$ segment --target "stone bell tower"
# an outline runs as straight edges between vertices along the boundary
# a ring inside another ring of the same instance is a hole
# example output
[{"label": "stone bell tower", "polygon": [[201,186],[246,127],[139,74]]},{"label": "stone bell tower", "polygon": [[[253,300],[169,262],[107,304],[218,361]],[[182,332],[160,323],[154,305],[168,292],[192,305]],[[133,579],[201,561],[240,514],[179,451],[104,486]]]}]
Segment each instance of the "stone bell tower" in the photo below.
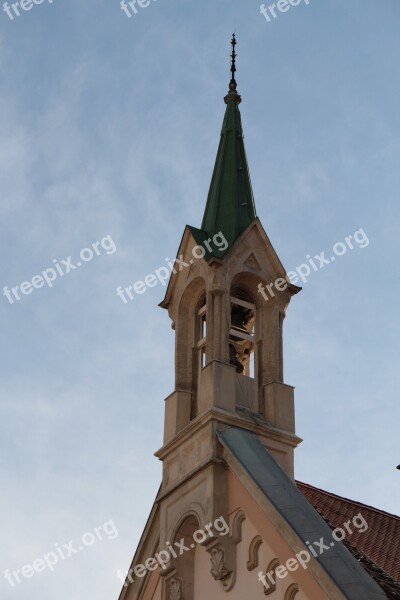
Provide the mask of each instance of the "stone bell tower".
[{"label": "stone bell tower", "polygon": [[[186,226],[178,253],[181,264],[190,265],[172,274],[165,297],[160,306],[168,310],[175,333],[175,389],[165,402],[164,444],[156,455],[163,463],[163,479],[157,501],[160,511],[160,547],[177,538],[190,539],[191,532],[229,512],[227,469],[217,435],[219,431],[234,427],[254,433],[288,475],[293,478],[293,453],[300,440],[295,434],[293,387],[283,382],[283,322],[289,301],[300,289],[289,282],[285,271],[256,214],[244,144],[239,105],[241,101],[235,78],[236,39],[233,35],[231,77],[228,94],[224,98],[226,108],[216,160],[201,228]],[[226,592],[234,586],[235,572],[234,540],[230,537],[207,539],[203,544],[212,562],[212,574]],[[165,585],[183,589],[176,597],[193,600],[193,567],[189,554],[171,562],[163,574]],[[271,293],[267,296],[259,292],[268,288]]]}]

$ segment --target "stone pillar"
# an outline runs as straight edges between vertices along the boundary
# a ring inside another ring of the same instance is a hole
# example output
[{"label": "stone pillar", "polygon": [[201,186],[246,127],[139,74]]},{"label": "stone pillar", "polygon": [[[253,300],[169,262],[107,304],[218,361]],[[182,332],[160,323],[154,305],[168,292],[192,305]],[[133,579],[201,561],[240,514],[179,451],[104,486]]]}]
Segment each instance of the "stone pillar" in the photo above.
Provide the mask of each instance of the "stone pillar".
[{"label": "stone pillar", "polygon": [[279,381],[280,369],[279,361],[280,353],[280,345],[279,341],[280,337],[279,326],[279,307],[271,299],[261,307],[262,328],[261,339],[261,362],[260,366],[261,372],[261,382],[262,386],[271,381]]},{"label": "stone pillar", "polygon": [[214,344],[213,345],[214,337],[214,297],[211,292],[207,292],[206,297],[206,327],[207,331],[206,338],[206,365],[213,360]]},{"label": "stone pillar", "polygon": [[222,310],[221,310],[223,290],[219,289],[215,289],[212,291],[214,306],[213,324],[214,322],[213,342],[214,350],[213,355],[213,359],[220,361],[221,359],[221,348],[222,344],[221,335],[221,324]]}]

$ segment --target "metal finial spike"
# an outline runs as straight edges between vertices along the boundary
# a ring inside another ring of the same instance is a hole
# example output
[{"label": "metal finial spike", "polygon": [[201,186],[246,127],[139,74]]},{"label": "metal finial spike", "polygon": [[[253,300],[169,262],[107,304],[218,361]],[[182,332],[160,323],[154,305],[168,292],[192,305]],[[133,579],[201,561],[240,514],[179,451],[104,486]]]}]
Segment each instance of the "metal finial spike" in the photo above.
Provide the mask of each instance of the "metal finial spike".
[{"label": "metal finial spike", "polygon": [[231,79],[229,85],[229,91],[227,95],[224,99],[226,104],[233,99],[238,105],[241,101],[241,97],[237,92],[237,85],[235,77],[236,67],[236,59],[237,55],[235,51],[235,46],[237,45],[236,36],[234,32],[231,39],[232,51],[230,55],[231,61],[231,69],[230,67],[231,75]]},{"label": "metal finial spike", "polygon": [[231,41],[232,50],[231,57],[231,81],[230,83],[235,85],[235,90],[236,88],[236,82],[235,78],[236,66],[236,57],[237,55],[235,51],[235,47],[237,43],[235,35],[235,33],[233,33]]}]

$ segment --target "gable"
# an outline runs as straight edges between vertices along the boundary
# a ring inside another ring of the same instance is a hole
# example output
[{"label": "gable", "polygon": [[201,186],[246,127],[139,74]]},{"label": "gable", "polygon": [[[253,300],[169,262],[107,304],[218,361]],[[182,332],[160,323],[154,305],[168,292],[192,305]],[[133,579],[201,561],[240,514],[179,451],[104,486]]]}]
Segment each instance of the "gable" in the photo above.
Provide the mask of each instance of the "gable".
[{"label": "gable", "polygon": [[[257,437],[252,433],[236,428],[231,428],[217,434],[226,451],[226,459],[231,469],[240,479],[242,485],[250,491],[260,508],[266,513],[271,513],[271,505],[275,510],[278,519],[276,525],[282,535],[285,531],[288,544],[292,547],[292,556],[311,547],[317,552],[317,556],[311,556],[306,570],[325,583],[326,589],[333,583],[346,599],[357,600],[367,598],[371,600],[386,599],[385,593],[366,572],[341,541],[334,539],[330,528],[297,488],[295,484],[278,465]],[[320,541],[326,546],[320,554]]]},{"label": "gable", "polygon": [[[169,261],[169,267],[171,272],[165,296],[159,307],[165,308],[170,307],[173,302],[176,307],[186,287],[196,278],[200,278],[205,281],[210,274],[208,266],[217,261],[221,268],[222,276],[226,282],[234,281],[235,276],[247,274],[258,282],[276,282],[280,279],[287,279],[287,273],[258,218],[257,218],[239,235],[230,248],[222,230],[211,237],[201,230],[190,226],[186,226],[177,254],[176,263]],[[292,284],[287,280],[287,290],[291,295],[299,293],[301,288]],[[221,252],[210,252],[210,248]]]}]

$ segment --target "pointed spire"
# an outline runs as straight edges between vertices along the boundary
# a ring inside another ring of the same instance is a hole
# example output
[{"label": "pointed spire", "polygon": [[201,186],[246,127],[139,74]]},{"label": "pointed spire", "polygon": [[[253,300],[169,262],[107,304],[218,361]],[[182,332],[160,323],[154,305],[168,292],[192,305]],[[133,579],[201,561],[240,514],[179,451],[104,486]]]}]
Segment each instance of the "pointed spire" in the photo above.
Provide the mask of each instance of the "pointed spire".
[{"label": "pointed spire", "polygon": [[221,132],[221,136],[204,215],[201,228],[210,236],[221,231],[229,243],[229,248],[245,228],[256,218],[256,214],[248,166],[244,144],[239,106],[241,98],[236,89],[237,85],[235,77],[236,67],[236,38],[234,33],[231,42],[232,47],[231,60],[231,80],[229,84],[229,91],[224,100],[227,106]]}]

